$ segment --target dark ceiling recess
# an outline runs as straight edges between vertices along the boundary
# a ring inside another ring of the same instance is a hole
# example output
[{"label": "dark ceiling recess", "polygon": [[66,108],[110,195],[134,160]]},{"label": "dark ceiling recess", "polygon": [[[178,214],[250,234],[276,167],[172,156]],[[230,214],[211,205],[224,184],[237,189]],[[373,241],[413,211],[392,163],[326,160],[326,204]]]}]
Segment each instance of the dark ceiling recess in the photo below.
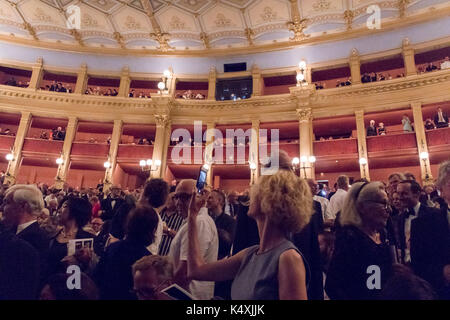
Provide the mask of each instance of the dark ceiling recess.
[{"label": "dark ceiling recess", "polygon": [[425,52],[421,53],[415,55],[415,62],[416,64],[420,64],[432,62],[439,60],[443,60],[446,57],[450,57],[450,46],[443,48],[439,49]]},{"label": "dark ceiling recess", "polygon": [[130,86],[130,88],[137,89],[157,89],[157,85],[159,81],[141,80],[132,80]]},{"label": "dark ceiling recess", "polygon": [[397,56],[397,57],[389,59],[370,62],[361,64],[361,74],[366,73],[376,72],[380,72],[388,70],[398,69],[404,67],[403,59],[401,56]]},{"label": "dark ceiling recess", "polygon": [[247,64],[244,62],[240,63],[226,64],[224,64],[224,72],[233,72],[246,71],[247,69]]},{"label": "dark ceiling recess", "polygon": [[0,72],[1,72],[14,76],[14,75],[16,76],[31,77],[32,72],[28,70],[16,69],[14,68],[0,67]]},{"label": "dark ceiling recess", "polygon": [[68,75],[57,74],[53,73],[45,72],[43,78],[43,80],[47,80],[60,82],[71,83],[76,83],[77,79],[77,76],[73,75],[74,76]]},{"label": "dark ceiling recess", "polygon": [[264,83],[265,87],[279,86],[286,85],[296,85],[297,81],[296,80],[296,75],[285,75],[285,76],[265,77],[264,78]]},{"label": "dark ceiling recess", "polygon": [[176,85],[176,90],[208,90],[208,82],[202,82],[178,81]]},{"label": "dark ceiling recess", "polygon": [[119,87],[120,85],[120,79],[99,78],[90,77],[88,80],[88,85],[93,86],[98,86],[115,87]]},{"label": "dark ceiling recess", "polygon": [[312,80],[313,82],[330,80],[330,79],[334,79],[350,77],[350,69],[347,65],[346,67],[337,68],[324,70],[316,71],[312,70]]}]

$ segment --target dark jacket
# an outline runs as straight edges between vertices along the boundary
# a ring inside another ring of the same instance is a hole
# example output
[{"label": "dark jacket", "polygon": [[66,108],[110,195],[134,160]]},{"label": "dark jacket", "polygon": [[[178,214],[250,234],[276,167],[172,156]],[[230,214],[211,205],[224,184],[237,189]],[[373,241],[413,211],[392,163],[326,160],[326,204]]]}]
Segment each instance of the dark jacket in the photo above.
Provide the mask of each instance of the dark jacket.
[{"label": "dark jacket", "polygon": [[218,233],[219,242],[218,253],[218,260],[219,260],[230,255],[231,248],[233,243],[236,231],[236,220],[228,214],[222,213],[220,216],[214,219],[215,223]]},{"label": "dark jacket", "polygon": [[[421,204],[419,210],[417,218],[413,219],[411,223],[410,246],[411,266],[416,274],[420,277],[427,280],[438,292],[444,282],[443,275],[443,268],[446,264],[450,264],[450,235],[448,222],[443,215],[438,209],[428,207]],[[398,243],[402,253],[402,259],[404,261],[406,244],[405,235],[405,220],[407,217],[407,213],[403,213],[397,220]]]},{"label": "dark jacket", "polygon": [[144,245],[133,243],[126,239],[109,245],[99,262],[95,271],[94,276],[97,282],[100,292],[101,298],[108,300],[127,300],[136,299],[135,295],[130,292],[133,288],[132,265],[138,260],[143,257],[151,254]]},{"label": "dark jacket", "polygon": [[17,236],[22,239],[26,241],[34,247],[38,252],[40,256],[44,259],[46,258],[49,246],[49,237],[47,233],[40,227],[37,221],[36,221],[30,225],[19,233]]},{"label": "dark jacket", "polygon": [[3,230],[0,225],[0,300],[28,300],[37,298],[40,275],[40,259],[38,251],[30,244],[26,241],[21,239],[9,231]]},{"label": "dark jacket", "polygon": [[[376,244],[372,239],[358,228],[354,226],[343,226],[336,236],[335,248],[327,274],[325,289],[331,300],[372,300],[377,299],[383,285],[392,273],[392,266],[393,262],[389,247],[387,243]],[[380,289],[368,289],[367,282],[372,273],[368,268],[374,265],[380,267]]]},{"label": "dark jacket", "polygon": [[313,300],[324,300],[323,287],[323,278],[320,248],[318,238],[319,233],[323,228],[323,218],[321,210],[321,206],[318,201],[314,201],[314,212],[309,223],[304,227],[302,231],[293,236],[292,241],[302,254],[305,260],[305,268],[307,264],[310,270],[311,278],[308,289],[308,299]]},{"label": "dark jacket", "polygon": [[249,206],[241,203],[237,214],[236,231],[233,246],[233,256],[239,252],[244,249],[254,245],[259,244],[259,235],[257,225],[255,220],[247,215],[248,210]]},{"label": "dark jacket", "polygon": [[369,126],[367,129],[367,136],[377,136],[377,129],[378,128],[374,127]]},{"label": "dark jacket", "polygon": [[[112,199],[109,195],[106,199],[101,200],[101,209],[103,212],[101,216],[102,220],[104,221],[110,219],[112,219],[121,206],[125,201],[121,198]],[[116,202],[113,208],[112,205],[112,201],[115,200]]]}]

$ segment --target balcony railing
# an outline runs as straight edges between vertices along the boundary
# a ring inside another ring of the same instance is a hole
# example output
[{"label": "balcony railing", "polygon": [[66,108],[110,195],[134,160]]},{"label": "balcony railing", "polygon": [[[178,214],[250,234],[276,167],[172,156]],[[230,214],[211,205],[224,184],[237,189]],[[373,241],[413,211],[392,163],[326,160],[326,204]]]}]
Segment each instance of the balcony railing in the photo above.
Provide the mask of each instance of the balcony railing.
[{"label": "balcony railing", "polygon": [[386,151],[390,151],[413,148],[417,148],[417,144],[415,135],[414,131],[410,133],[403,133],[383,135],[381,136],[367,137],[367,146],[368,152]]},{"label": "balcony railing", "polygon": [[346,154],[358,153],[357,144],[357,139],[353,138],[349,138],[347,139],[328,140],[322,141],[314,141],[313,146],[313,155],[318,156],[341,155]]},{"label": "balcony railing", "polygon": [[450,146],[450,127],[446,128],[442,128],[426,131],[426,135],[427,141],[428,146],[434,146],[443,145]]},{"label": "balcony railing", "polygon": [[153,155],[153,146],[149,145],[139,145],[121,144],[118,148],[118,152],[117,157],[120,159],[151,159]]},{"label": "balcony railing", "polygon": [[25,153],[50,154],[54,154],[58,155],[61,153],[63,145],[63,141],[50,140],[31,138],[25,138],[23,148],[23,152]]},{"label": "balcony railing", "polygon": [[15,136],[0,135],[0,150],[8,150],[8,151],[13,147],[15,140]]},{"label": "balcony railing", "polygon": [[71,156],[77,156],[100,157],[107,157],[109,150],[110,146],[106,143],[95,143],[77,142],[73,142],[71,152]]}]

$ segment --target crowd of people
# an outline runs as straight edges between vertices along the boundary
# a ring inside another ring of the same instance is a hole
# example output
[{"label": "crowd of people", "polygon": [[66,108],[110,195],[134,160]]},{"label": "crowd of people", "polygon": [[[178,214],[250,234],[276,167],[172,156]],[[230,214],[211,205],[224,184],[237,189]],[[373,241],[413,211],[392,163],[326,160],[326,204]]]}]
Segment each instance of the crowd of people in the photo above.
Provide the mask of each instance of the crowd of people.
[{"label": "crowd of people", "polygon": [[176,98],[184,99],[188,100],[193,99],[202,100],[206,98],[205,95],[204,95],[200,93],[195,93],[191,91],[193,90],[187,90],[182,93],[178,94],[177,94]]},{"label": "crowd of people", "polygon": [[85,94],[88,95],[107,96],[116,96],[118,95],[118,91],[115,88],[111,89],[109,88],[105,91],[100,88],[98,86],[94,88],[89,87],[85,90]]},{"label": "crowd of people", "polygon": [[72,87],[68,86],[67,85],[67,89],[61,82],[57,82],[56,80],[50,85],[45,85],[45,87],[41,87],[41,90],[51,91],[56,92],[71,93],[73,92]]},{"label": "crowd of people", "polygon": [[18,87],[27,88],[29,85],[29,81],[25,83],[20,80],[18,81],[13,77],[12,77],[4,83],[5,85]]},{"label": "crowd of people", "polygon": [[142,90],[139,94],[139,95],[136,93],[134,89],[132,89],[129,93],[128,97],[143,98],[151,98],[150,92],[149,94],[145,94]]},{"label": "crowd of people", "polygon": [[[391,80],[393,79],[391,75],[388,72],[385,76],[383,73],[378,73],[373,72],[369,73],[364,73],[361,77],[361,82],[364,83],[374,82],[387,80]],[[404,77],[404,74],[402,73],[397,75],[397,78]]]},{"label": "crowd of people", "polygon": [[436,63],[431,62],[424,65],[420,66],[417,67],[419,75],[420,74],[430,72],[438,70],[442,70],[449,69],[450,67],[450,59],[448,56],[443,59],[444,60],[438,61],[434,62]]},{"label": "crowd of people", "polygon": [[[270,175],[261,176],[251,189],[241,194],[206,188],[197,191],[195,180],[183,180],[169,184],[161,179],[149,179],[142,188],[131,191],[113,185],[109,188],[100,183],[96,188],[78,190],[65,186],[62,190],[44,184],[1,186],[0,193],[2,219],[0,225],[0,256],[9,258],[0,260],[0,299],[89,299],[143,299],[172,299],[162,290],[175,283],[198,299],[345,299],[450,299],[450,160],[441,164],[436,184],[421,187],[412,174],[392,173],[386,182],[359,180],[351,184],[345,174],[339,177],[332,191],[328,193],[312,179],[301,179],[292,171],[291,160],[286,153],[280,151],[279,170]],[[80,271],[81,290],[69,290],[67,283],[70,276],[67,270],[76,266]],[[373,283],[368,280],[373,272],[377,278]]]}]

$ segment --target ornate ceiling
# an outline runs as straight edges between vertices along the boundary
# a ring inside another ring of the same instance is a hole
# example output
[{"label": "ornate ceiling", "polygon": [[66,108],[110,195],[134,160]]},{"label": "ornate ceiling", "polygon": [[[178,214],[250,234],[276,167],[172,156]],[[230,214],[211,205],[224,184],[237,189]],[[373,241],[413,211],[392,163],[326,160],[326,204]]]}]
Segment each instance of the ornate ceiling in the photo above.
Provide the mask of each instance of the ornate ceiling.
[{"label": "ornate ceiling", "polygon": [[[350,30],[365,27],[368,15],[366,8],[375,3],[381,8],[382,18],[393,21],[418,12],[430,9],[431,5],[438,6],[441,0],[252,0],[10,0],[0,0],[0,34],[9,37],[33,39],[42,43],[50,42],[88,47],[156,50],[162,52],[200,51],[228,48],[256,47],[276,43],[298,44],[302,41],[326,34],[343,33]],[[79,28],[73,23],[79,11]],[[69,8],[75,6],[80,10],[70,12]]]}]

